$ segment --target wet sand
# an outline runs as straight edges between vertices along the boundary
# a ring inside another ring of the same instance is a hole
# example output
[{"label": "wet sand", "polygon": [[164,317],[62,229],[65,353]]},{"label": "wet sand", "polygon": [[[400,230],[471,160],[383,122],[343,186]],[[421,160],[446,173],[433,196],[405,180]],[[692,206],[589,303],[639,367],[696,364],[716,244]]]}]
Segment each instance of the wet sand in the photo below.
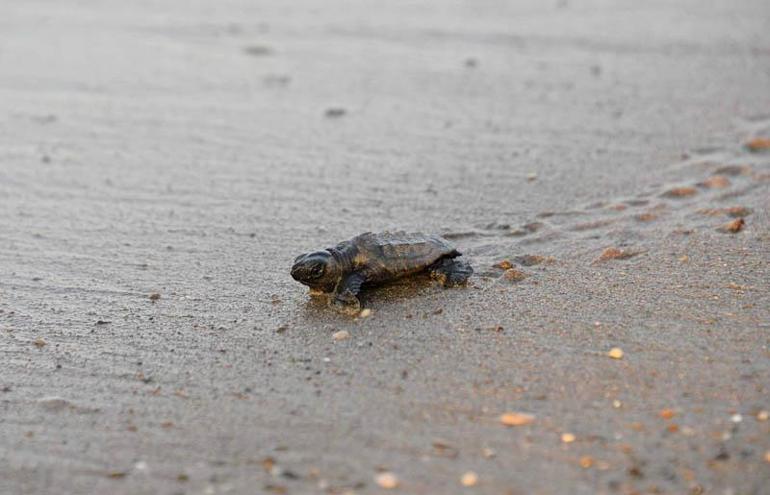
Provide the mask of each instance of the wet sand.
[{"label": "wet sand", "polygon": [[[770,153],[745,148],[750,139],[770,135],[770,8],[766,2],[642,2],[251,2],[4,2],[0,31],[0,493],[216,494],[221,493],[380,493],[376,474],[391,471],[399,482],[393,493],[595,494],[670,493],[762,494],[770,483],[770,290]],[[417,230],[443,234],[455,241],[477,270],[468,288],[444,290],[420,278],[363,294],[370,317],[353,319],[332,313],[287,275],[294,256],[369,230]],[[499,419],[506,411],[533,415],[526,426],[504,426]],[[496,265],[507,259],[520,275],[508,276]],[[460,484],[468,470],[479,477],[473,487]]]}]

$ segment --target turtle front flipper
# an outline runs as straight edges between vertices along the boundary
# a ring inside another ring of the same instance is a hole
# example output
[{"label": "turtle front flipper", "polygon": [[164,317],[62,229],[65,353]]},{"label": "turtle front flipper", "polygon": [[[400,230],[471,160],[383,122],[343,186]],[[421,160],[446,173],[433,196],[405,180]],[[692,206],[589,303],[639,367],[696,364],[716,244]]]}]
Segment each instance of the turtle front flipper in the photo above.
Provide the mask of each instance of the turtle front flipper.
[{"label": "turtle front flipper", "polygon": [[471,265],[465,261],[455,258],[442,258],[432,265],[428,270],[432,278],[438,281],[445,287],[456,287],[466,284],[473,272]]},{"label": "turtle front flipper", "polygon": [[360,291],[362,285],[365,281],[365,277],[359,273],[352,273],[343,279],[339,284],[335,292],[330,300],[330,305],[338,311],[349,314],[355,314],[359,313],[361,309],[361,305],[357,296]]}]

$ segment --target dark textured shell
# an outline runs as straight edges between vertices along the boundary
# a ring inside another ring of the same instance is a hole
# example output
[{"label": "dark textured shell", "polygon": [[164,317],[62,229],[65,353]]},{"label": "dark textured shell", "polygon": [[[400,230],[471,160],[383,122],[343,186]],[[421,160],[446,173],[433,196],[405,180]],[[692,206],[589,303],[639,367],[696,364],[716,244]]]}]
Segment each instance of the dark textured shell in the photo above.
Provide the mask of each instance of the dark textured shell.
[{"label": "dark textured shell", "polygon": [[357,260],[366,272],[371,280],[383,280],[407,275],[424,270],[441,258],[459,256],[459,253],[453,245],[441,237],[417,233],[395,232],[385,232],[383,233],[365,233],[350,240],[357,249],[358,253]]}]

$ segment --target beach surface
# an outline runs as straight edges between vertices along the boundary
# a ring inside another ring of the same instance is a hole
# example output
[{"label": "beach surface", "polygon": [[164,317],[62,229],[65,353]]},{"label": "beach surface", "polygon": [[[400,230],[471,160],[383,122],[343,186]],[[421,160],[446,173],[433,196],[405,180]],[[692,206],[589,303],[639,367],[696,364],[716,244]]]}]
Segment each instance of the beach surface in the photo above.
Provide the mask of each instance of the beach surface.
[{"label": "beach surface", "polygon": [[[695,494],[762,495],[770,484],[770,152],[770,51],[770,5],[766,0],[728,1],[307,1],[4,1],[0,18],[0,493],[226,494],[274,493]],[[424,231],[446,236],[476,269],[468,287],[444,290],[422,276],[363,293],[364,318],[335,314],[288,275],[294,257],[370,230]]]}]

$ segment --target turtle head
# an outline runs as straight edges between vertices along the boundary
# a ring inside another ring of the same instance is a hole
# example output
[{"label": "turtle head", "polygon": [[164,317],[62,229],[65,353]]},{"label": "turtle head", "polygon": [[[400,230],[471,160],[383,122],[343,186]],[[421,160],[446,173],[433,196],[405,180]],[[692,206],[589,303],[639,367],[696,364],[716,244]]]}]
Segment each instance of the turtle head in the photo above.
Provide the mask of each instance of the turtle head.
[{"label": "turtle head", "polygon": [[297,281],[314,289],[319,289],[325,292],[333,290],[340,276],[338,264],[334,257],[327,250],[304,254],[297,257],[291,270],[291,276]]}]

